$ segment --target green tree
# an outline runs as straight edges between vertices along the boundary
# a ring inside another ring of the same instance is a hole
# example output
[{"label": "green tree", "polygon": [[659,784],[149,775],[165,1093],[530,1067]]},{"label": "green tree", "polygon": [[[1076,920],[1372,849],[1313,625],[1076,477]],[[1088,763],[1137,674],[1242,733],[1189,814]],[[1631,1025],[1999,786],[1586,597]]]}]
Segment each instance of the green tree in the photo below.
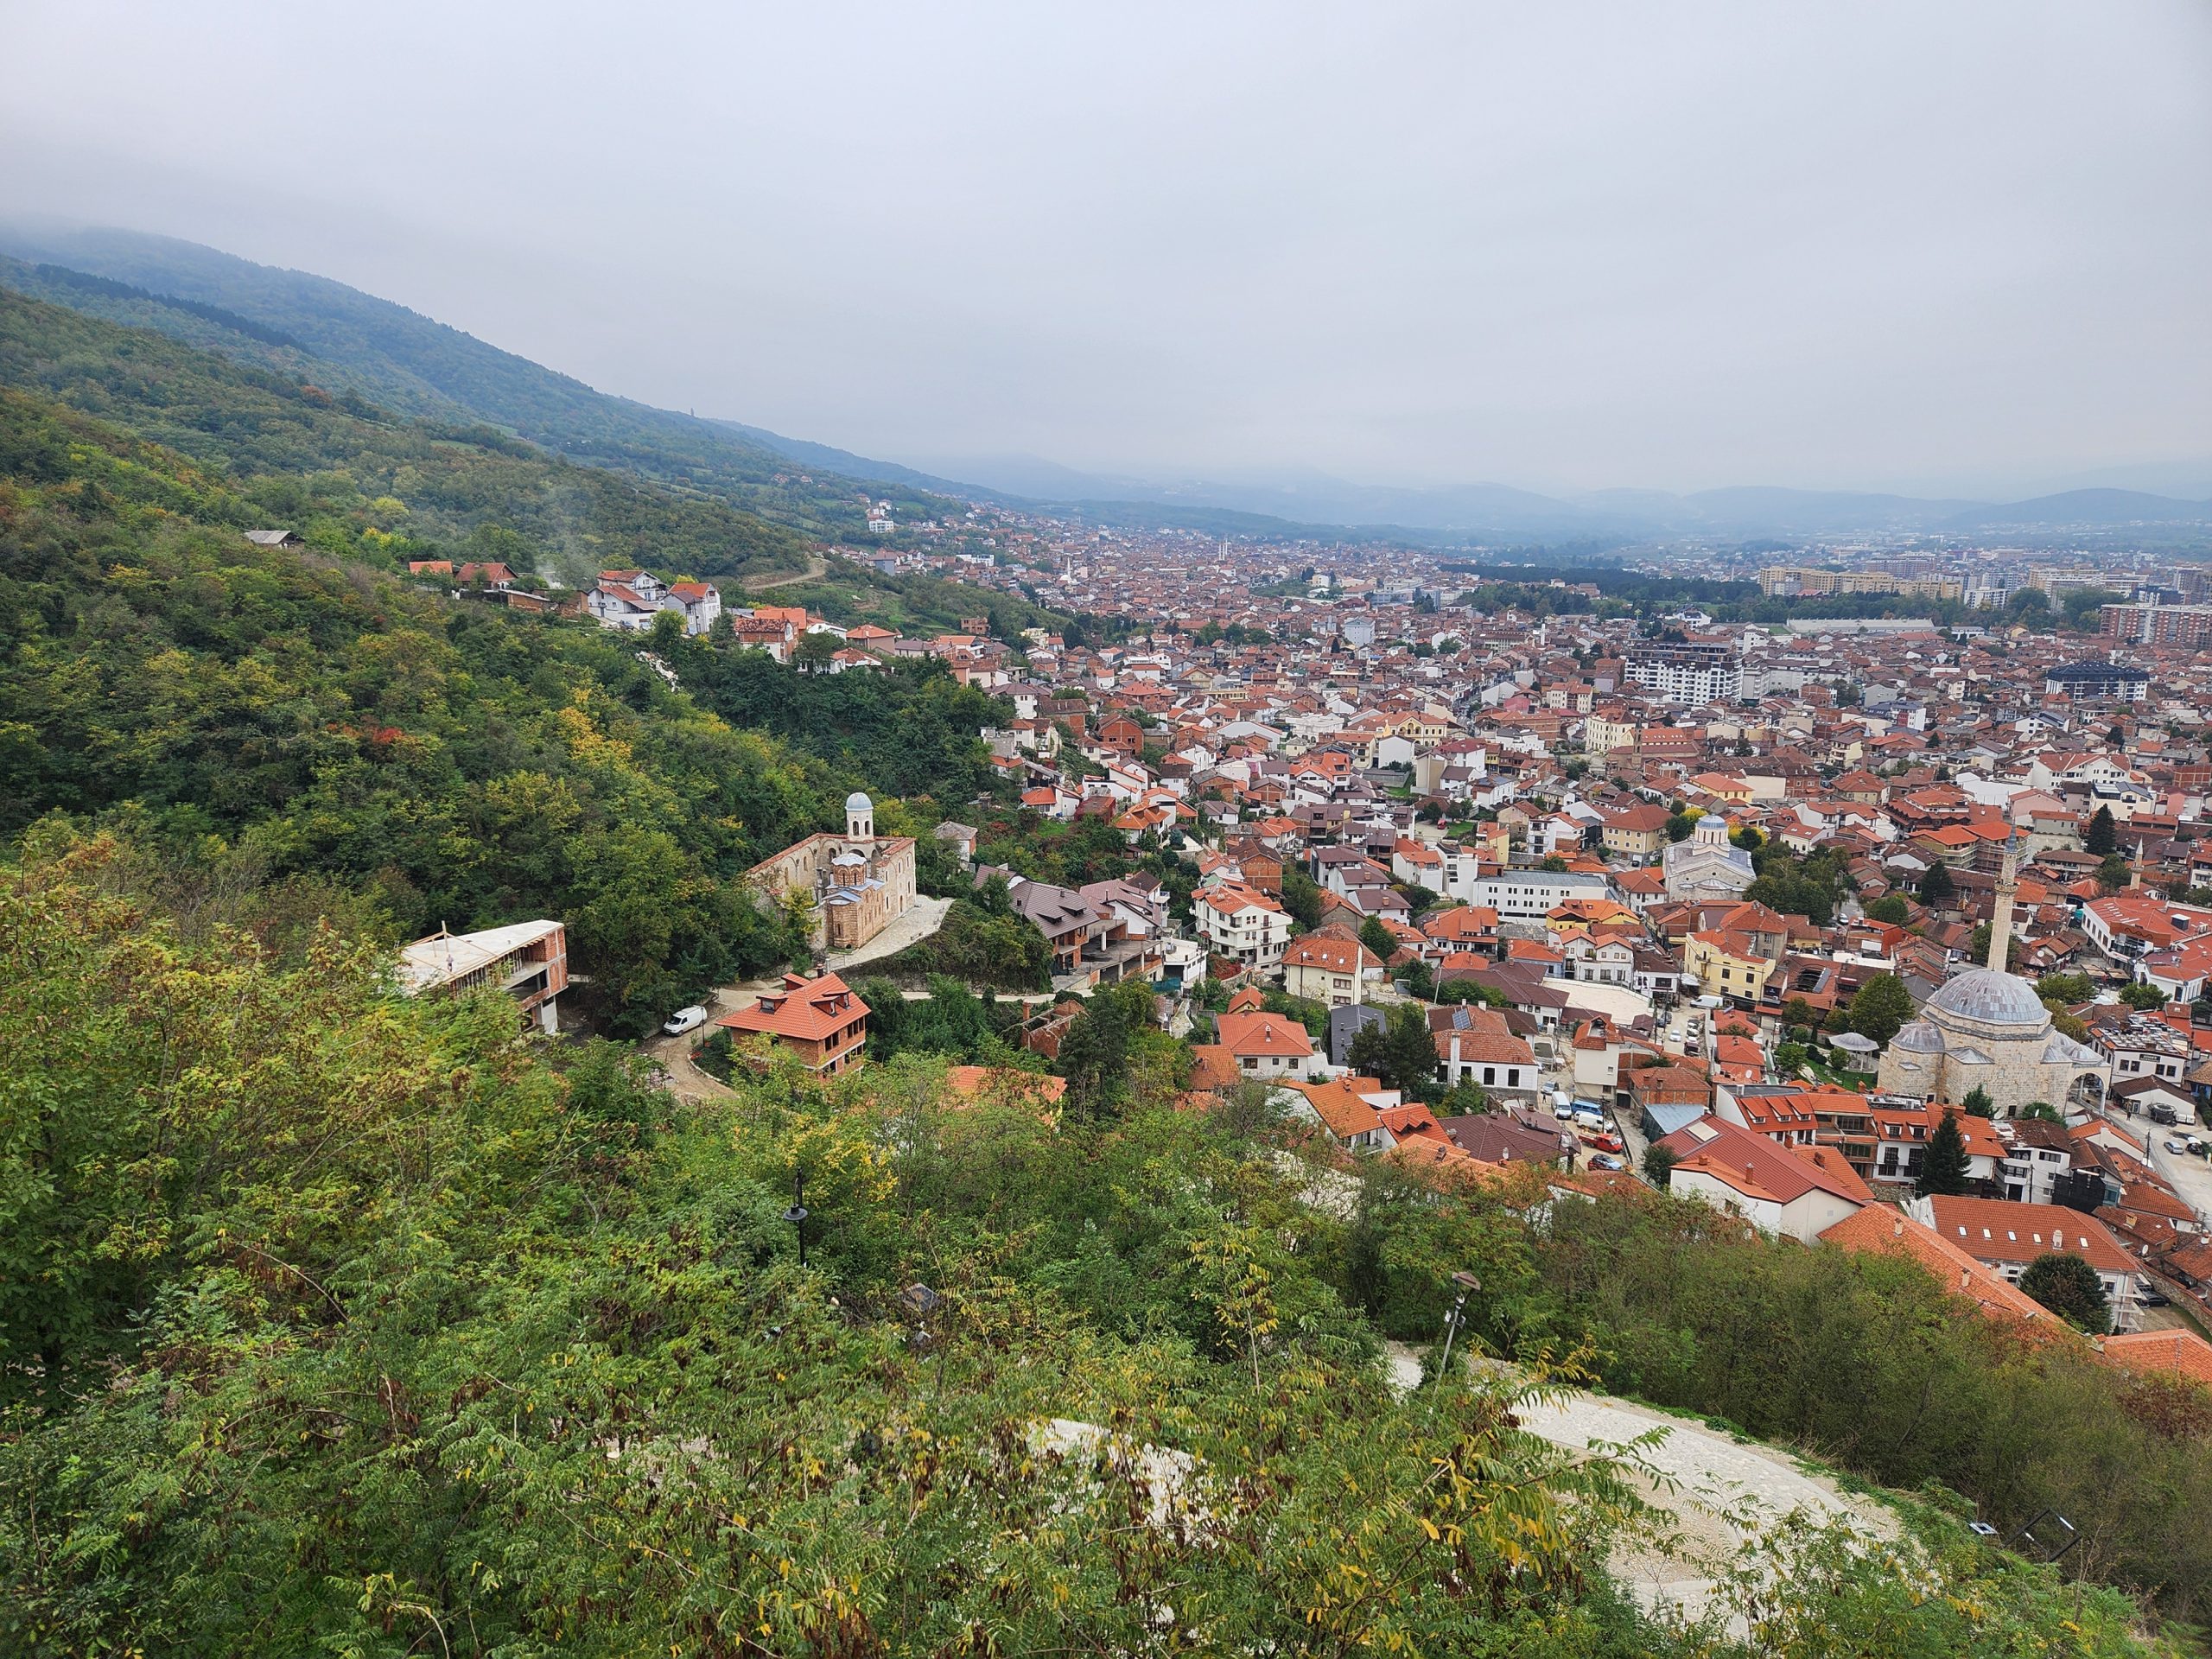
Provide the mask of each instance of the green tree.
[{"label": "green tree", "polygon": [[1347,1058],[1354,1071],[1376,1077],[1387,1085],[1402,1090],[1408,1097],[1430,1098],[1437,1093],[1438,1052],[1424,1008],[1419,1003],[1407,1002],[1394,1006],[1383,1025],[1365,1027],[1353,1039]]},{"label": "green tree", "polygon": [[1940,861],[1930,866],[1924,874],[1918,888],[1918,896],[1923,905],[1930,909],[1939,909],[1949,901],[1955,893],[1955,886],[1947,868]]},{"label": "green tree", "polygon": [[1643,1175],[1653,1186],[1664,1190],[1670,1185],[1672,1170],[1680,1160],[1672,1148],[1655,1141],[1646,1147],[1641,1161]]},{"label": "green tree", "polygon": [[1148,983],[1134,980],[1094,992],[1063,1035],[1057,1065],[1068,1083],[1067,1098],[1071,1110],[1081,1116],[1095,1120],[1114,1113],[1129,1103],[1132,1084],[1129,1063],[1140,1036],[1153,1028],[1154,995]]},{"label": "green tree", "polygon": [[1690,813],[1678,810],[1671,814],[1666,822],[1665,830],[1668,839],[1673,842],[1680,842],[1688,839],[1694,831],[1697,818]]},{"label": "green tree", "polygon": [[1955,1113],[1947,1110],[1928,1141],[1914,1191],[1920,1196],[1965,1194],[1969,1189],[1969,1157]]},{"label": "green tree", "polygon": [[2037,982],[2036,989],[2039,998],[2047,1003],[2055,1002],[2064,1005],[2079,1005],[2091,1000],[2095,995],[2095,986],[2086,974],[2078,971],[2047,973]]},{"label": "green tree", "polygon": [[2108,893],[2116,892],[2128,885],[2132,875],[2131,866],[2124,855],[2115,852],[2103,858],[2095,874],[2095,878],[2100,887]]},{"label": "green tree", "polygon": [[2120,1000],[2129,1007],[2141,1010],[2151,1010],[2163,1007],[2169,1000],[2168,994],[2158,987],[2146,982],[2133,982],[2121,988],[2119,994]]},{"label": "green tree", "polygon": [[1902,895],[1892,893],[1880,897],[1866,906],[1866,915],[1872,920],[1895,925],[1902,925],[1906,921],[1909,912],[1907,903]]},{"label": "green tree", "polygon": [[1993,1117],[1993,1103],[1987,1090],[1979,1084],[1967,1093],[1961,1103],[1961,1109],[1968,1116],[1987,1119]]},{"label": "green tree", "polygon": [[2018,1289],[2077,1328],[2093,1334],[2105,1334],[2110,1328],[2110,1308],[2099,1274],[2083,1257],[2069,1252],[2050,1251],[2035,1257],[2018,1280]]},{"label": "green tree", "polygon": [[1385,963],[1399,947],[1395,937],[1378,918],[1370,916],[1363,920],[1359,929],[1358,938],[1361,944]]},{"label": "green tree", "polygon": [[1976,924],[1970,942],[1968,954],[1969,959],[1973,963],[1979,964],[1987,963],[1993,939],[1993,925],[1986,920]]},{"label": "green tree", "polygon": [[2101,859],[2117,851],[2117,839],[2115,820],[2108,806],[2101,804],[2091,817],[2084,834],[2083,845],[2086,852]]},{"label": "green tree", "polygon": [[1301,931],[1310,930],[1319,925],[1323,914],[1323,889],[1302,871],[1287,865],[1281,877],[1281,903]]},{"label": "green tree", "polygon": [[1436,1106],[1436,1115],[1444,1117],[1486,1114],[1493,1109],[1493,1102],[1488,1092],[1478,1084],[1469,1080],[1457,1083],[1443,1093]]},{"label": "green tree", "polygon": [[1503,1007],[1509,1005],[1505,994],[1496,988],[1464,976],[1437,982],[1432,1000],[1442,1005],[1464,1004],[1478,1004],[1491,1007]]},{"label": "green tree", "polygon": [[1914,1013],[1912,996],[1902,980],[1894,974],[1884,973],[1869,977],[1854,995],[1848,1007],[1848,1028],[1885,1046]]}]

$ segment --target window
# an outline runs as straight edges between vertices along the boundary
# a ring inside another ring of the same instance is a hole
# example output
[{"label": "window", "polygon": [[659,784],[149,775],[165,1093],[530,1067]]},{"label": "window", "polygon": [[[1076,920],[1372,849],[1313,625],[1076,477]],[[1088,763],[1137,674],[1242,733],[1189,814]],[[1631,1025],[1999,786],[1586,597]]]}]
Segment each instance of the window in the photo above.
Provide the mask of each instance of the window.
[{"label": "window", "polygon": [[1492,1066],[1484,1066],[1483,1073],[1483,1081],[1484,1084],[1493,1084],[1496,1080],[1495,1075],[1496,1068]]}]

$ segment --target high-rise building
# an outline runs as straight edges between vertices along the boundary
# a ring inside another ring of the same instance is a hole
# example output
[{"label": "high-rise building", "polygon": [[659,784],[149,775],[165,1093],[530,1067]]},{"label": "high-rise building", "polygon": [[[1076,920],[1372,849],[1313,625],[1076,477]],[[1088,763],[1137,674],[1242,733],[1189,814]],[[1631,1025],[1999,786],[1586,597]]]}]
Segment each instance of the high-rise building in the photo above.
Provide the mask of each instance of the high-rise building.
[{"label": "high-rise building", "polygon": [[1732,641],[1642,641],[1629,647],[1624,670],[1628,682],[1654,693],[1665,702],[1699,705],[1734,700],[1742,694],[1743,674],[1740,658]]}]

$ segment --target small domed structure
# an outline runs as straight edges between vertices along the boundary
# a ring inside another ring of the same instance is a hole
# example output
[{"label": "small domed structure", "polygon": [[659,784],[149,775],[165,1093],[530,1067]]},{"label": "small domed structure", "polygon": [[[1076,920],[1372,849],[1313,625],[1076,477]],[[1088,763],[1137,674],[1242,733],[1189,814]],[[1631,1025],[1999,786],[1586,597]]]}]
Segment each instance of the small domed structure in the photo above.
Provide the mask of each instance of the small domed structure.
[{"label": "small domed structure", "polygon": [[848,825],[847,837],[853,840],[874,840],[874,831],[872,799],[865,793],[857,791],[849,795],[846,806]]}]

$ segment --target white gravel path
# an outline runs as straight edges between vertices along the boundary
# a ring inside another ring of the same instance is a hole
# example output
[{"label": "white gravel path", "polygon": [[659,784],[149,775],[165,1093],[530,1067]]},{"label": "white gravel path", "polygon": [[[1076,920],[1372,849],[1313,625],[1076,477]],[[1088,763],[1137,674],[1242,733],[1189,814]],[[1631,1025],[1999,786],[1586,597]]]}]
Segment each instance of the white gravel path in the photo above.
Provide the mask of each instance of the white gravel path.
[{"label": "white gravel path", "polygon": [[[1657,1478],[1638,1480],[1648,1499],[1673,1520],[1615,1544],[1607,1567],[1646,1608],[1674,1607],[1693,1618],[1703,1612],[1716,1574],[1785,1517],[1801,1512],[1815,1525],[1844,1522],[1874,1539],[1897,1536],[1897,1519],[1879,1500],[1847,1494],[1829,1478],[1808,1471],[1785,1450],[1737,1439],[1700,1422],[1620,1400],[1578,1390],[1521,1408],[1516,1414],[1528,1430],[1563,1447],[1580,1451],[1597,1444],[1621,1446],[1659,1427],[1664,1438],[1634,1454]],[[1403,1393],[1419,1385],[1421,1356],[1405,1344],[1389,1344],[1387,1355],[1393,1382]]]}]

